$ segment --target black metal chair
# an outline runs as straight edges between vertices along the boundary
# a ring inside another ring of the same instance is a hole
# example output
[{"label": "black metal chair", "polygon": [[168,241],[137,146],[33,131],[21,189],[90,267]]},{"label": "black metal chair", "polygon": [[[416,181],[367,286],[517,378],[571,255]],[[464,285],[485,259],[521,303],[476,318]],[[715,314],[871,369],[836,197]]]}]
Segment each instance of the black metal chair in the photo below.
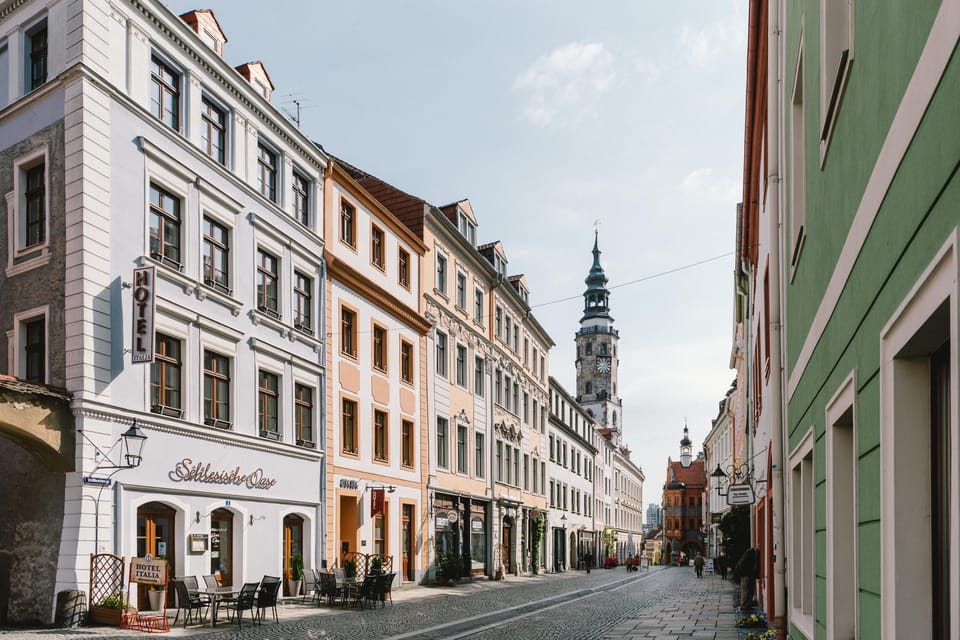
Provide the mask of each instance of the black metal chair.
[{"label": "black metal chair", "polygon": [[[321,584],[320,572],[316,569],[312,569],[312,584],[309,590],[312,590],[312,595],[311,602],[317,601],[318,605],[321,597],[320,592],[321,588]],[[308,589],[304,589],[301,599],[301,603],[303,603],[307,594]]]},{"label": "black metal chair", "polygon": [[394,572],[385,574],[384,590],[381,597],[381,602],[385,602],[386,599],[389,599],[392,606],[392,589],[393,583],[395,579],[396,574],[397,573]]},{"label": "black metal chair", "polygon": [[[228,610],[228,619],[232,622],[232,617],[236,616],[238,623],[238,627],[242,629],[242,622],[243,612],[249,610],[252,621],[256,621],[256,614],[255,610],[257,591],[259,587],[259,583],[245,583],[241,588],[240,592],[235,600],[225,602],[221,605]],[[232,616],[230,612],[234,612]]]},{"label": "black metal chair", "polygon": [[332,573],[323,572],[319,573],[320,583],[319,599],[326,597],[329,605],[335,604],[338,596],[338,589],[336,581],[336,576]]},{"label": "black metal chair", "polygon": [[197,612],[197,622],[202,623],[204,616],[203,610],[208,607],[209,601],[202,599],[195,593],[191,594],[183,580],[171,580],[170,582],[174,587],[177,598],[178,609],[174,621],[175,626],[181,611],[185,611],[185,616],[184,629],[194,616],[194,612]]},{"label": "black metal chair", "polygon": [[260,622],[264,619],[266,608],[272,608],[275,621],[279,624],[277,609],[277,602],[279,592],[282,582],[280,577],[264,576],[261,582],[259,591],[256,598],[257,616]]},{"label": "black metal chair", "polygon": [[175,579],[183,581],[186,586],[188,591],[192,596],[196,596],[203,600],[207,601],[208,604],[211,598],[205,594],[199,593],[200,587],[196,576],[182,576]]},{"label": "black metal chair", "polygon": [[351,604],[358,604],[363,611],[365,601],[373,599],[375,587],[378,576],[365,576],[362,582],[357,589],[350,593]]}]

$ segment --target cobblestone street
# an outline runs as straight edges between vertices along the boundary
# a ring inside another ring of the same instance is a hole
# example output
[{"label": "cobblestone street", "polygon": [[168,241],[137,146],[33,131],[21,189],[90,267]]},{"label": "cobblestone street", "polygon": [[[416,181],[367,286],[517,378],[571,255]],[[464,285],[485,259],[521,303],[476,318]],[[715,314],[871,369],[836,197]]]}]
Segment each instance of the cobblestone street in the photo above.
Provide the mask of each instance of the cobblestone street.
[{"label": "cobblestone street", "polygon": [[[280,607],[281,624],[245,625],[241,631],[224,621],[214,630],[208,625],[175,628],[163,636],[174,638],[321,638],[333,640],[370,639],[410,640],[470,637],[485,640],[500,638],[546,639],[551,638],[601,638],[613,640],[697,638],[707,640],[734,640],[738,637],[733,610],[733,584],[710,575],[698,581],[691,570],[659,568],[646,572],[628,574],[622,570],[565,573],[513,579],[500,582],[481,581],[450,587],[410,587],[395,592],[395,605],[361,611],[287,603]],[[0,632],[4,638],[78,638],[131,638],[139,633],[101,627],[76,629],[6,630]]]}]

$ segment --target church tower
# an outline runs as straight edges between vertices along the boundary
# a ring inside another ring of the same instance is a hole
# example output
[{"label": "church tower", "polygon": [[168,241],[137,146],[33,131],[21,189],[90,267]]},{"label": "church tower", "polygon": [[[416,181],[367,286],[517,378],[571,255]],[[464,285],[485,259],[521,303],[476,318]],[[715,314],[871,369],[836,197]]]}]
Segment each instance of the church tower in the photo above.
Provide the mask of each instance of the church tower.
[{"label": "church tower", "polygon": [[610,316],[608,280],[600,263],[600,253],[597,234],[593,249],[593,264],[585,281],[587,288],[584,293],[584,310],[580,322],[580,327],[575,336],[576,346],[577,398],[580,403],[594,418],[598,424],[619,434],[622,421],[622,405],[618,393],[618,332],[614,327],[614,318]]}]

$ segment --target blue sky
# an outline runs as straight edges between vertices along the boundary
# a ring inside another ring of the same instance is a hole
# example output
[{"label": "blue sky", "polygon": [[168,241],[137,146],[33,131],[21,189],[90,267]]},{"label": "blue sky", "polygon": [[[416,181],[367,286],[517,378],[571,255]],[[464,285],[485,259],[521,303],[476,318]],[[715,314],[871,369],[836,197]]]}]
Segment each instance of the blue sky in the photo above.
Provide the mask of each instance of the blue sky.
[{"label": "blue sky", "polygon": [[212,8],[228,38],[223,55],[233,65],[262,60],[275,84],[274,104],[292,113],[301,103],[301,130],[331,152],[410,193],[440,205],[469,197],[479,221],[478,242],[503,241],[511,273],[525,273],[535,314],[554,339],[550,371],[570,392],[575,391],[574,342],[591,255],[594,221],[599,219],[601,260],[612,285],[611,306],[620,334],[620,394],[623,400],[624,438],[646,475],[644,502],[659,502],[668,454],[677,457],[685,418],[699,447],[735,374],[730,368],[733,255],[660,277],[651,276],[726,254],[734,250],[735,210],[741,195],[747,12],[745,0],[708,0],[661,3],[622,0],[587,4],[563,0],[498,0],[206,1],[204,5],[174,0],[166,3],[177,14],[200,8]]}]

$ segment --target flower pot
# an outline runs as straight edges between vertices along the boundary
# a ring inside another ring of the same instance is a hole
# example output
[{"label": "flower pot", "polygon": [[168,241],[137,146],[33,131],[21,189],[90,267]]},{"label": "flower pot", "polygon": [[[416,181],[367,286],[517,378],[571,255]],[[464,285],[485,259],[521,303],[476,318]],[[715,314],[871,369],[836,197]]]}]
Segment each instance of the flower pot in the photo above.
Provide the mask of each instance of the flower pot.
[{"label": "flower pot", "polygon": [[120,626],[121,618],[124,610],[119,608],[107,607],[95,605],[89,608],[88,615],[88,620],[93,623],[115,626]]},{"label": "flower pot", "polygon": [[151,612],[152,611],[161,611],[164,607],[166,594],[166,590],[150,590],[148,593],[148,599]]},{"label": "flower pot", "polygon": [[286,580],[287,595],[291,597],[299,595],[301,588],[302,584],[302,580],[291,580]]}]

